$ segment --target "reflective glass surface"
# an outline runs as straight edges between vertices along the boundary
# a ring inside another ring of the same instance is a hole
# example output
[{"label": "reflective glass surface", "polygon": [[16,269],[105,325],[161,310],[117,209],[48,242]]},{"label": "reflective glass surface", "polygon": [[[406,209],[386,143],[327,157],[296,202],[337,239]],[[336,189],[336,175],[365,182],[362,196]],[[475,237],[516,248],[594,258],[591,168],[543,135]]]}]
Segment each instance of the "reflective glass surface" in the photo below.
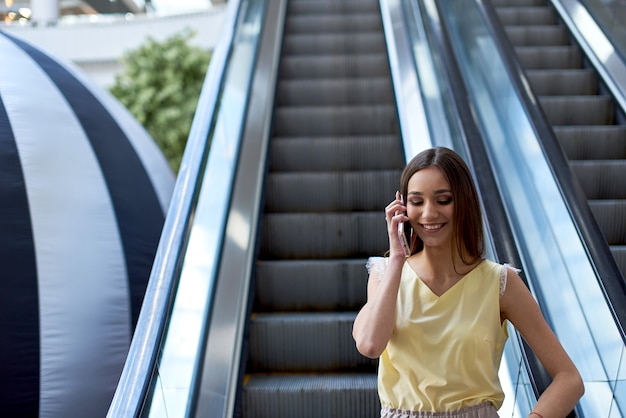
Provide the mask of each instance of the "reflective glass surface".
[{"label": "reflective glass surface", "polygon": [[625,406],[621,360],[624,353],[624,345],[601,289],[593,267],[572,221],[550,167],[543,154],[541,145],[518,97],[476,3],[463,0],[441,0],[441,4],[449,21],[454,45],[486,143],[524,263],[523,267],[531,285],[532,290],[557,336],[581,372],[587,390],[579,405],[585,416],[602,417],[622,416],[619,411]]},{"label": "reflective glass surface", "polygon": [[619,52],[623,59],[626,59],[626,2],[622,0],[582,0],[581,2],[589,11]]},{"label": "reflective glass surface", "polygon": [[[241,1],[241,11],[224,77],[224,81],[210,136],[211,146],[195,210],[192,219],[188,246],[182,261],[182,270],[167,333],[163,344],[153,396],[148,413],[149,417],[186,416],[193,393],[197,377],[197,369],[201,361],[205,328],[210,314],[215,276],[217,272],[232,185],[237,164],[242,129],[249,96],[249,88],[254,68],[255,57],[262,24],[264,0]],[[196,117],[203,116],[200,108]]]}]

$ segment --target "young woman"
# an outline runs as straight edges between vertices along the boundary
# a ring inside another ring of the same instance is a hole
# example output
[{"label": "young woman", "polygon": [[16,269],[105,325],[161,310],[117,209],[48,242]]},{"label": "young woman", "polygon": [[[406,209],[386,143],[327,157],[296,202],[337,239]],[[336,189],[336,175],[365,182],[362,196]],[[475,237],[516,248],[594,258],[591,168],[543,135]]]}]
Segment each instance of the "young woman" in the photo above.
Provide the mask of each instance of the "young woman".
[{"label": "young woman", "polygon": [[[379,358],[379,393],[383,418],[434,417],[476,418],[495,418],[504,398],[498,377],[498,371],[505,341],[508,337],[506,321],[510,321],[521,333],[551,376],[553,381],[541,396],[529,418],[564,418],[574,407],[585,390],[578,371],[546,322],[536,302],[515,270],[483,258],[484,249],[482,216],[477,194],[468,167],[456,153],[445,148],[433,148],[420,153],[406,166],[401,178],[401,190],[385,210],[390,246],[388,257],[369,259],[368,300],[355,320],[353,334],[359,353],[371,358]],[[405,255],[397,226],[408,221],[412,230],[409,256]]]}]

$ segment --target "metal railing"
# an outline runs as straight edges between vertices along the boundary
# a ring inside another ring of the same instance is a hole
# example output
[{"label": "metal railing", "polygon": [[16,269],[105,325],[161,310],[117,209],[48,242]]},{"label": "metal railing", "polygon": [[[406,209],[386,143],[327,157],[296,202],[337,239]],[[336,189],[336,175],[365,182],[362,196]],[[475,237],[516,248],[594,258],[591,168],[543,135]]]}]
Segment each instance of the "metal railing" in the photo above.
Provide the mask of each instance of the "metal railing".
[{"label": "metal railing", "polygon": [[[179,416],[186,410],[198,354],[197,347],[193,347],[193,340],[199,341],[208,314],[219,252],[221,248],[234,173],[237,164],[238,146],[255,54],[254,30],[259,28],[258,20],[249,17],[249,0],[231,0],[223,28],[223,37],[213,53],[181,165],[136,329],[121,377],[107,416],[113,418],[160,415],[159,410]],[[189,307],[176,307],[176,302],[183,300],[180,295],[195,285],[196,298],[192,299],[198,316],[184,328],[187,340],[181,346],[173,334],[176,327],[171,325],[178,313],[189,313]],[[197,270],[198,250],[206,262]],[[177,366],[168,368],[167,361],[171,361]],[[167,375],[174,369],[177,376]]]}]

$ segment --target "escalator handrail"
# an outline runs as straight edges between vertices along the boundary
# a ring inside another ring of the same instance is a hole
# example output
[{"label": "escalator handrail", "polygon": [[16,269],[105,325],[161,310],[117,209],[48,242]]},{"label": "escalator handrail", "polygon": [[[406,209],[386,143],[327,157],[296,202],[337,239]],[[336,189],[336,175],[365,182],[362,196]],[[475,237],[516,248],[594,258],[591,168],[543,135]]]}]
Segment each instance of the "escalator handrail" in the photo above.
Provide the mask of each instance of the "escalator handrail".
[{"label": "escalator handrail", "polygon": [[622,296],[626,295],[626,284],[601,230],[589,206],[587,198],[581,186],[575,179],[575,175],[539,103],[538,99],[533,93],[520,62],[514,54],[514,50],[491,2],[475,1],[492,36],[512,81],[513,87],[520,98],[538,138],[544,154],[557,181],[558,187],[587,253],[591,260],[600,286],[613,316],[623,341],[626,343],[626,299]]},{"label": "escalator handrail", "polygon": [[213,119],[212,115],[217,107],[225,70],[233,40],[241,0],[230,0],[220,40],[213,52],[181,164],[145,294],[141,310],[122,373],[106,417],[112,418],[139,417],[149,391],[159,355],[159,350],[167,325],[169,314],[172,308],[177,282],[182,263],[181,257],[188,243],[192,214],[201,183],[200,178],[204,160],[209,149],[209,135]]}]

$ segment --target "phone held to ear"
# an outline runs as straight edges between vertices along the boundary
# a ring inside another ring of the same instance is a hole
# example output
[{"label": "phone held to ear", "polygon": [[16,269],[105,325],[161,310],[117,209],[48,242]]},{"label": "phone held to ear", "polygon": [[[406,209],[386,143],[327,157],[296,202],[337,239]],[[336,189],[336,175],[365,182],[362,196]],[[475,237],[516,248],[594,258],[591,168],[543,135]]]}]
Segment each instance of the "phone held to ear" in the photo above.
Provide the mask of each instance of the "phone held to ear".
[{"label": "phone held to ear", "polygon": [[[398,226],[398,236],[405,255],[405,257],[409,257],[411,254],[410,249],[405,232],[404,225],[404,223],[399,223]],[[403,201],[403,197],[404,196],[400,195],[400,199],[402,203],[404,203]]]}]

